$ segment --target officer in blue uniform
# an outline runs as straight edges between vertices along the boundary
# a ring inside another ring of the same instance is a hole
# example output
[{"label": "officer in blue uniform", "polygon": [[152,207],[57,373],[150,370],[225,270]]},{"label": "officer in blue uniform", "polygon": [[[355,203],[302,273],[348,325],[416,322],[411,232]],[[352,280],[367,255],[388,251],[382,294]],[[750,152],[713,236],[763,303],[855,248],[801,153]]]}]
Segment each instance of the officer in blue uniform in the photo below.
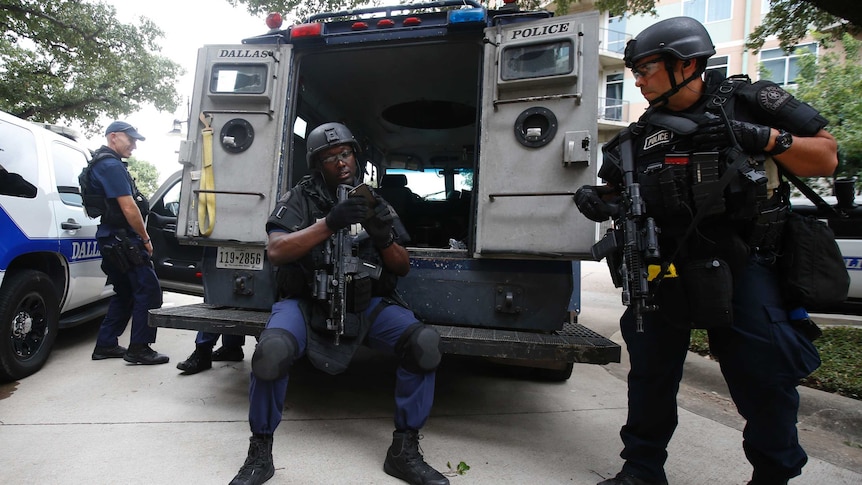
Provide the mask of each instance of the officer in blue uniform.
[{"label": "officer in blue uniform", "polygon": [[[649,285],[652,297],[639,313],[630,305],[621,319],[621,329],[630,357],[628,418],[621,431],[624,464],[620,473],[599,485],[666,484],[667,445],[677,425],[677,395],[692,328],[707,328],[711,351],[716,357],[738,411],[746,419],[742,447],[754,470],[749,484],[785,484],[800,473],[808,458],[798,442],[796,425],[799,402],[796,384],[820,365],[817,350],[788,316],[789,305],[780,293],[775,262],[787,205],[787,183],[780,180],[776,163],[797,176],[830,176],[838,165],[836,140],[823,129],[827,121],[814,110],[768,80],[752,83],[745,77],[724,78],[716,72],[705,72],[706,62],[716,52],[705,27],[690,17],[676,17],[653,24],[626,45],[625,61],[650,106],[642,117],[604,147],[605,161],[599,173],[608,185],[581,187],[575,201],[583,214],[596,222],[620,217],[619,195],[626,187],[624,146],[633,152],[633,181],[639,184],[647,216],[654,218],[660,261]],[[613,272],[619,274],[619,254],[609,256]],[[724,188],[718,177],[731,170]],[[709,195],[717,190],[722,194],[708,204]]]},{"label": "officer in blue uniform", "polygon": [[[101,216],[96,236],[103,259],[102,267],[116,294],[111,298],[107,313],[100,327],[92,360],[122,358],[128,362],[138,364],[162,364],[169,361],[168,356],[158,353],[149,346],[156,340],[156,328],[148,326],[148,310],[162,307],[162,291],[151,261],[153,248],[143,220],[149,211],[147,199],[138,191],[123,159],[130,157],[138,140],[145,140],[132,125],[122,121],[115,121],[106,128],[107,145],[96,150],[88,167],[88,176],[82,176],[84,203],[89,216]],[[131,318],[132,326],[128,350],[118,344],[118,338],[125,330]]]},{"label": "officer in blue uniform", "polygon": [[[395,432],[384,462],[384,472],[412,484],[443,485],[449,481],[425,462],[418,446],[419,432],[429,416],[433,401],[436,370],[440,360],[439,336],[433,328],[420,323],[412,312],[403,306],[395,293],[397,277],[409,272],[409,256],[401,243],[406,235],[397,230],[397,217],[384,200],[376,195],[376,208],[370,208],[364,198],[353,197],[338,201],[337,187],[343,184],[353,186],[359,182],[356,159],[361,147],[346,126],[339,123],[325,123],[312,130],[307,139],[307,161],[312,171],[278,201],[268,221],[267,257],[278,269],[280,301],[274,304],[266,329],[262,332],[252,359],[249,420],[252,434],[247,458],[231,485],[261,484],[274,475],[272,456],[273,433],[281,420],[290,366],[298,358],[304,355],[318,368],[334,375],[345,370],[358,346],[363,343],[399,358],[395,386]],[[383,269],[377,280],[357,272],[347,289],[348,305],[343,334],[337,336],[327,328],[328,302],[313,297],[313,288],[325,286],[327,262],[325,247],[331,236],[343,228],[357,229],[364,228],[354,239],[359,257]]]}]

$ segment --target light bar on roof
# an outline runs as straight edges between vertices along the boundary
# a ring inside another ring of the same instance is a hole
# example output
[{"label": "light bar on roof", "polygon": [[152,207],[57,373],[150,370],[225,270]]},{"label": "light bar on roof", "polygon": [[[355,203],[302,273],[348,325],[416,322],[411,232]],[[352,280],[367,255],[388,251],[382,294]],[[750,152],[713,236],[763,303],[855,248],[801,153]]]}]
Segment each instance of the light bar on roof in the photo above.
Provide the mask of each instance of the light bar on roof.
[{"label": "light bar on roof", "polygon": [[448,20],[449,24],[456,24],[486,22],[486,11],[482,8],[466,8],[468,9],[450,10],[448,13]]},{"label": "light bar on roof", "polygon": [[303,24],[292,26],[290,33],[291,39],[318,37],[322,36],[322,31],[323,23],[309,23],[307,24]]}]

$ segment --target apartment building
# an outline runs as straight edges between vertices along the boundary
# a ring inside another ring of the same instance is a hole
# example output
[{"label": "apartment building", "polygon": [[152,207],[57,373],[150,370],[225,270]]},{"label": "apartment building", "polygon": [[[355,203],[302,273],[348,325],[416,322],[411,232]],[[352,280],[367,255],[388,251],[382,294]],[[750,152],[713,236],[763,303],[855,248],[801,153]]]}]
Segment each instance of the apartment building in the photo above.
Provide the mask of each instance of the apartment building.
[{"label": "apartment building", "polygon": [[[622,128],[638,118],[648,106],[635,86],[632,73],[624,67],[623,56],[626,42],[648,26],[660,20],[681,15],[693,17],[705,25],[716,48],[716,54],[709,60],[708,69],[720,70],[724,75],[747,74],[754,80],[765,78],[782,85],[791,85],[798,72],[797,63],[799,52],[785,53],[780,47],[777,39],[769,39],[759,53],[755,54],[745,49],[744,44],[749,32],[759,24],[769,8],[769,0],[657,0],[656,5],[657,16],[643,15],[626,18],[622,16],[603,13],[602,17],[600,53],[599,122],[599,142],[606,142]],[[569,5],[572,12],[595,9],[593,0],[583,0],[579,3]],[[817,54],[818,46],[812,39],[800,43],[797,47]],[[768,70],[768,74],[760,75],[760,65]]]}]

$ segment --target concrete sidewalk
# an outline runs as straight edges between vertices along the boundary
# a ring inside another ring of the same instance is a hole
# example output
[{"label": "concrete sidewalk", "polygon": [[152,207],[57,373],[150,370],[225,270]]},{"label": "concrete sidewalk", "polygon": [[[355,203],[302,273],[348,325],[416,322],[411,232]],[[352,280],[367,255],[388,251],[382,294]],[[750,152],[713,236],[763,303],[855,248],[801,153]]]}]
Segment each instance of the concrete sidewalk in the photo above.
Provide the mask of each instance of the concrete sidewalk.
[{"label": "concrete sidewalk", "polygon": [[[174,366],[193,350],[193,332],[160,328],[156,349],[172,356],[170,364],[150,367],[128,365],[118,360],[90,361],[95,332],[92,327],[63,335],[47,366],[40,373],[19,382],[0,386],[0,464],[5,484],[125,484],[228,483],[243,462],[248,447],[247,388],[253,339],[245,345],[246,361],[238,363],[217,363],[215,369],[193,376],[180,376]],[[616,376],[625,366],[578,365],[571,380],[561,383],[534,382],[522,370],[447,356],[439,372],[435,406],[421,444],[428,462],[442,471],[463,461],[471,467],[464,476],[452,476],[452,484],[594,484],[621,468],[619,430],[626,416],[626,384]],[[346,374],[332,377],[301,365],[292,374],[284,420],[276,433],[274,453],[277,472],[271,484],[402,484],[382,472],[382,462],[391,439],[393,362],[366,352]],[[680,425],[670,446],[667,468],[671,484],[745,484],[751,470],[742,453],[740,430],[714,416],[736,412],[710,393],[685,386],[681,395]],[[826,436],[823,452],[812,453],[811,461],[795,484],[862,484],[862,469],[844,463],[859,463],[862,450],[844,445],[841,438]],[[803,439],[814,436],[801,425]]]}]

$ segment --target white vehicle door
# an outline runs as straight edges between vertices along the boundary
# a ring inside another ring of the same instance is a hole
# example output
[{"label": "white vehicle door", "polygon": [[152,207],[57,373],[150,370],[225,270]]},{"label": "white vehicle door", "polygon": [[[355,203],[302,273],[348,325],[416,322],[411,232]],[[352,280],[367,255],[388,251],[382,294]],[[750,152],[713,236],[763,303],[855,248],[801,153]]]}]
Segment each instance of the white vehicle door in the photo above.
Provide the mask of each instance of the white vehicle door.
[{"label": "white vehicle door", "polygon": [[574,191],[583,184],[595,184],[597,167],[598,59],[598,13],[547,18],[531,22],[502,24],[486,29],[485,53],[477,196],[476,255],[480,257],[509,254],[518,255],[588,257],[590,248],[596,239],[596,224],[580,214],[574,202]]},{"label": "white vehicle door", "polygon": [[[265,224],[278,194],[283,147],[284,119],[291,60],[291,47],[287,45],[247,45],[213,45],[200,48],[198,55],[194,96],[191,101],[188,139],[181,144],[179,160],[183,167],[182,190],[178,218],[177,237],[182,243],[224,247],[249,245],[262,247],[253,254],[237,251],[229,253],[230,259],[261,256],[266,239]],[[247,266],[248,261],[240,261],[241,268]]]},{"label": "white vehicle door", "polygon": [[53,139],[48,146],[48,155],[55,185],[56,195],[52,201],[55,229],[58,236],[59,250],[68,265],[68,287],[65,300],[61,303],[61,311],[69,310],[104,298],[111,293],[113,287],[106,285],[107,279],[101,268],[102,259],[95,237],[99,220],[89,218],[83,209],[78,176],[87,164],[88,158],[82,148]]}]

